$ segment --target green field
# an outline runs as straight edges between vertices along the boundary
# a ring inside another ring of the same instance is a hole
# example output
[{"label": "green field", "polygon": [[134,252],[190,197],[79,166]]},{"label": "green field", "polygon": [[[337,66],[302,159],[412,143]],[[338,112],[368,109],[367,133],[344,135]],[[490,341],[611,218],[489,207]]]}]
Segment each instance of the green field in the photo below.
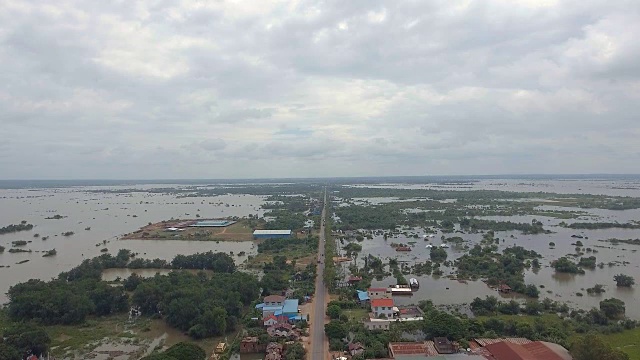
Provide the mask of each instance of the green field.
[{"label": "green field", "polygon": [[608,335],[602,335],[602,337],[605,341],[608,344],[623,351],[629,355],[631,359],[640,359],[640,327],[632,330],[627,330],[621,333],[614,334]]}]

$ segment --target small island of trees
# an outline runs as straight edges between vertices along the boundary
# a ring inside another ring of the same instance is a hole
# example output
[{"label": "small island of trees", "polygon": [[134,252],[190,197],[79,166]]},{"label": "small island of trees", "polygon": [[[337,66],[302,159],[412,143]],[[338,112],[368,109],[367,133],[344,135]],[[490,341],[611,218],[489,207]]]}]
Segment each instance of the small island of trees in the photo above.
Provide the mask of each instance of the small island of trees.
[{"label": "small island of trees", "polygon": [[635,283],[635,279],[632,277],[627,275],[621,274],[619,274],[614,276],[614,282],[615,280],[617,286],[620,287],[631,287],[636,284]]},{"label": "small island of trees", "polygon": [[28,224],[27,221],[23,220],[20,224],[13,224],[0,228],[0,235],[5,234],[23,231],[27,231],[33,229],[34,226],[32,224]]}]

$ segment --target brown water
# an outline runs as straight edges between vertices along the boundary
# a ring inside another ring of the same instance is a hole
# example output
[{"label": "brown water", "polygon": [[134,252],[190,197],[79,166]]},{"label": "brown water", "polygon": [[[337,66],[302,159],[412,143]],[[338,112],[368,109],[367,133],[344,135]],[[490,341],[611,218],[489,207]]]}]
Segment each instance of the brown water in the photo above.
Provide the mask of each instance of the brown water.
[{"label": "brown water", "polygon": [[[519,245],[537,252],[544,256],[541,260],[542,267],[538,272],[526,271],[525,282],[546,287],[540,289],[541,296],[565,302],[574,307],[585,308],[598,307],[601,300],[612,297],[623,300],[626,304],[626,313],[631,318],[640,319],[640,290],[616,287],[613,278],[616,274],[622,273],[633,276],[640,282],[640,246],[622,244],[615,246],[598,240],[617,238],[621,239],[640,238],[640,230],[615,229],[597,230],[574,230],[558,226],[562,220],[538,216],[489,216],[481,218],[500,221],[530,222],[535,218],[541,221],[552,234],[524,235],[516,231],[496,232],[495,236],[501,239],[499,246],[500,251],[509,246]],[[420,281],[420,289],[411,296],[396,296],[397,303],[403,305],[414,303],[424,299],[430,299],[436,304],[469,303],[476,297],[491,295],[507,298],[511,298],[516,296],[499,294],[480,281],[460,282],[443,277],[405,275],[406,278],[415,277]],[[358,258],[359,266],[363,265],[363,258],[367,253],[381,258],[387,263],[391,257],[412,264],[428,260],[430,251],[424,245],[429,244],[440,245],[442,233],[429,241],[423,241],[423,229],[413,229],[408,232],[420,234],[420,239],[402,236],[385,240],[380,236],[358,243],[364,247]],[[590,247],[599,251],[594,254],[587,253],[583,256],[596,256],[598,263],[621,262],[625,261],[631,264],[610,267],[605,265],[603,269],[587,270],[586,275],[557,274],[549,266],[551,262],[565,255],[575,253],[575,240],[581,240],[585,248]],[[589,215],[578,221],[621,221],[640,220],[640,210],[611,211],[607,210],[588,209]],[[445,234],[446,237],[461,236],[470,247],[481,241],[482,234],[456,234]],[[404,243],[416,241],[411,252],[397,252],[391,247],[391,243]],[[605,284],[606,293],[596,296],[587,295],[586,289],[596,284]],[[454,260],[466,252],[462,249],[457,249],[452,245],[447,250],[449,260]],[[372,282],[374,286],[387,286],[395,283],[395,278],[391,277]],[[453,273],[453,269],[442,267],[445,276]],[[572,234],[579,234],[589,239],[571,238]],[[555,248],[549,248],[549,242],[556,242]],[[586,210],[571,208],[564,208],[568,210]],[[346,274],[347,264],[342,264]],[[576,220],[563,220],[570,223]],[[597,246],[603,246],[612,248],[602,248]],[[581,292],[582,297],[575,294]]]},{"label": "brown water", "polygon": [[[100,255],[100,249],[106,247],[113,255],[120,249],[130,249],[145,258],[159,258],[170,260],[177,254],[191,254],[210,250],[214,251],[233,252],[237,263],[243,262],[248,255],[255,254],[257,249],[253,242],[222,242],[131,240],[119,240],[118,236],[134,231],[150,222],[156,222],[172,218],[195,218],[197,213],[203,218],[216,218],[234,216],[263,215],[264,210],[260,209],[265,197],[246,195],[229,195],[201,198],[177,198],[171,195],[146,193],[114,194],[90,193],[85,190],[91,188],[75,188],[24,190],[0,190],[0,226],[20,223],[23,219],[35,226],[31,231],[0,235],[0,244],[7,249],[0,256],[0,265],[11,267],[0,268],[0,302],[6,302],[5,294],[11,285],[34,278],[49,279],[78,265],[82,260]],[[33,241],[24,247],[33,253],[8,253],[14,240]],[[56,248],[57,256],[42,258],[42,252]],[[67,217],[59,220],[44,219],[57,214]],[[74,235],[65,237],[60,234],[72,230]],[[247,252],[244,257],[236,256],[241,251]],[[31,260],[23,264],[15,264],[26,259]],[[47,241],[40,240],[44,236],[50,236]],[[146,189],[151,186],[139,186]],[[39,237],[32,237],[37,233]],[[101,245],[106,240],[106,245]]]}]

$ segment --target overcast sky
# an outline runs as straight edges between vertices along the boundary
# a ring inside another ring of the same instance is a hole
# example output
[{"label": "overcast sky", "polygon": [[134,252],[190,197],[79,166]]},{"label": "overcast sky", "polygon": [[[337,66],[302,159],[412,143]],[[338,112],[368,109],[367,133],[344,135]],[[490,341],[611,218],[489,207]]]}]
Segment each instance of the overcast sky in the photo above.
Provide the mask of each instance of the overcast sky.
[{"label": "overcast sky", "polygon": [[547,173],[640,173],[640,1],[636,0],[353,1],[189,0],[130,1],[0,0],[0,179],[115,178],[230,178]]}]

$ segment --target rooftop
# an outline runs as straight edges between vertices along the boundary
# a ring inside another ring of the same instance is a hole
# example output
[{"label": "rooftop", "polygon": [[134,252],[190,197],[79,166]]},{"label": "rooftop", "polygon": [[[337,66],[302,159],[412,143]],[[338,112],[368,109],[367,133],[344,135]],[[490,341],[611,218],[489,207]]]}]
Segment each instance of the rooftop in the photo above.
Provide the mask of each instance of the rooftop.
[{"label": "rooftop", "polygon": [[384,291],[385,292],[389,289],[385,288],[372,288],[374,287],[370,288],[367,290],[370,292]]},{"label": "rooftop", "polygon": [[434,355],[438,354],[433,346],[433,342],[393,342],[388,344],[389,349],[392,357],[396,357],[399,355]]},{"label": "rooftop", "polygon": [[188,226],[195,227],[225,227],[231,225],[235,223],[235,221],[225,220],[202,220]]},{"label": "rooftop", "polygon": [[489,352],[492,359],[499,360],[571,360],[572,357],[566,349],[557,344],[538,341],[519,344],[507,341],[503,341],[490,344],[481,349]]},{"label": "rooftop", "polygon": [[374,307],[393,307],[394,304],[393,299],[373,299],[371,302],[371,306]]},{"label": "rooftop", "polygon": [[292,230],[255,230],[253,233],[253,235],[291,235]]},{"label": "rooftop", "polygon": [[365,291],[356,290],[359,301],[366,301],[370,300],[370,299],[367,292]]},{"label": "rooftop", "polygon": [[277,302],[283,302],[287,299],[283,296],[279,295],[269,295],[264,298],[264,302],[266,303]]},{"label": "rooftop", "polygon": [[298,313],[298,307],[299,303],[298,299],[288,299],[284,301],[283,312],[284,313],[286,314],[291,313]]}]

